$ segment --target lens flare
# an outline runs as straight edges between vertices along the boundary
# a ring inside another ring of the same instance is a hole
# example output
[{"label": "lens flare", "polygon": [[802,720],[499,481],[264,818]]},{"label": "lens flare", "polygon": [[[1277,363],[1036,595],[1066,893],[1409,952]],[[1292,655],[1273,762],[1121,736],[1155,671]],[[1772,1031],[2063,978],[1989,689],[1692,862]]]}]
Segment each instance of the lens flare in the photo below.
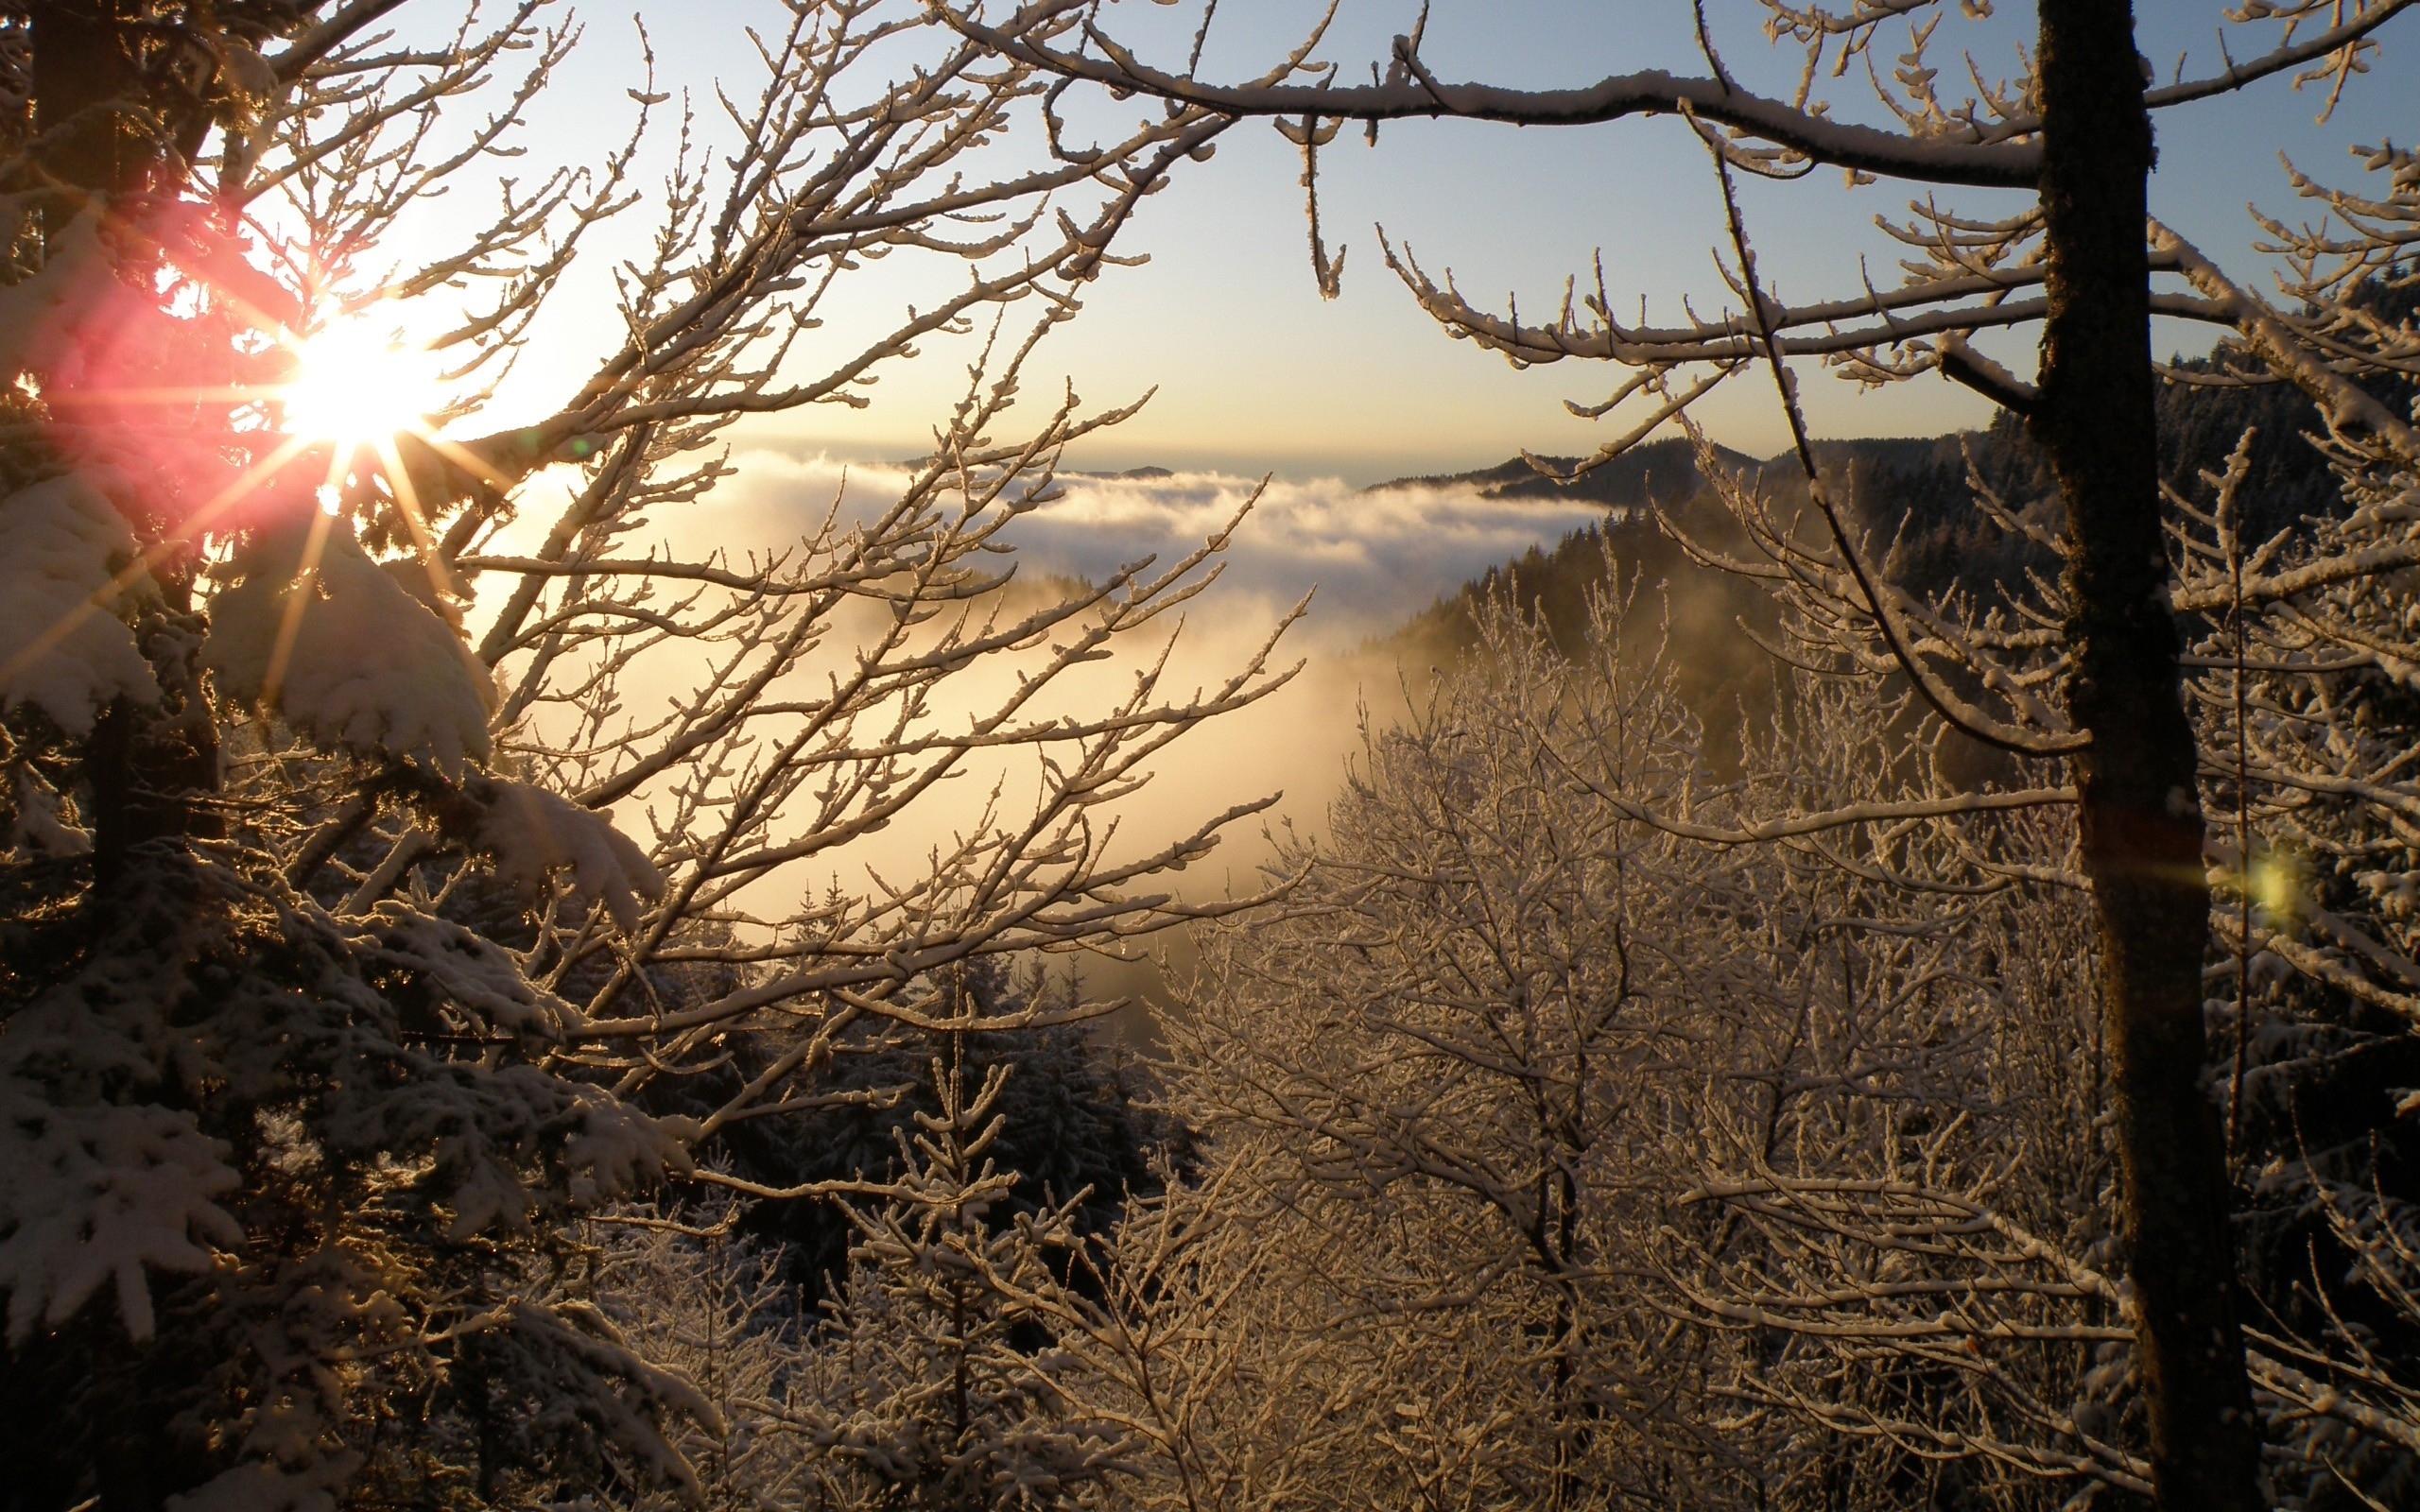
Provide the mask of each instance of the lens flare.
[{"label": "lens flare", "polygon": [[373,444],[406,431],[426,433],[429,416],[444,407],[441,366],[436,354],[359,320],[331,325],[299,343],[296,370],[281,396],[285,431],[292,436],[351,447]]},{"label": "lens flare", "polygon": [[2302,881],[2291,858],[2271,854],[2256,858],[2251,867],[2250,886],[2253,899],[2264,910],[2274,917],[2287,918],[2299,913],[2303,893]]}]

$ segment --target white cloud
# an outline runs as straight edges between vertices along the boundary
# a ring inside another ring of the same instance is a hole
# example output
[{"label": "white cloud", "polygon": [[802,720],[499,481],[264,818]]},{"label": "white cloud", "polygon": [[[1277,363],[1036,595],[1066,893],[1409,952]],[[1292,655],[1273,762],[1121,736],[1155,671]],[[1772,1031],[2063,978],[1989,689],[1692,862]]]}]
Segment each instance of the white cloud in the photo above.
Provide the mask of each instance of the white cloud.
[{"label": "white cloud", "polygon": [[[1365,492],[1336,478],[1271,481],[1225,553],[1225,576],[1201,605],[1219,616],[1266,616],[1317,587],[1304,643],[1318,647],[1351,644],[1392,628],[1484,569],[1601,518],[1601,508],[1582,502],[1486,498],[1471,488],[1421,486]],[[1182,472],[1159,478],[1065,476],[1063,494],[1007,531],[1024,574],[1078,576],[1096,581],[1148,555],[1167,567],[1227,524],[1253,493],[1256,480],[1220,472]],[[740,455],[737,474],[703,506],[695,526],[732,545],[793,537],[841,496],[845,511],[873,507],[891,496],[905,476],[898,469],[765,450]]]},{"label": "white cloud", "polygon": [[[1271,483],[1227,549],[1222,579],[1171,618],[1158,622],[1109,662],[1075,671],[1052,696],[1073,708],[1110,700],[1174,632],[1162,689],[1172,698],[1217,684],[1255,652],[1283,612],[1316,585],[1313,613],[1281,644],[1273,666],[1305,663],[1289,683],[1261,701],[1194,730],[1160,754],[1150,787],[1119,803],[1121,853],[1163,844],[1230,805],[1283,793],[1270,821],[1317,832],[1360,739],[1363,716],[1383,726],[1426,683],[1426,667],[1405,668],[1361,648],[1485,568],[1600,518],[1597,508],[1545,500],[1489,500],[1469,488],[1416,487],[1367,493],[1333,478]],[[1010,528],[1021,575],[1102,577],[1147,555],[1167,568],[1235,517],[1255,481],[1216,472],[1150,478],[1066,477],[1063,493]],[[896,499],[908,476],[896,464],[845,462],[827,456],[752,448],[735,456],[736,473],[701,500],[659,513],[625,549],[634,553],[658,541],[680,556],[776,552],[816,531],[836,506],[841,521],[862,518]],[[1032,779],[1029,755],[1009,753],[968,763],[968,781],[933,795],[901,824],[831,857],[835,880],[854,885],[868,865],[897,870],[973,818],[996,781],[1013,796]],[[1254,889],[1270,852],[1255,820],[1238,826],[1209,862],[1174,880],[1192,897]],[[1016,669],[1003,663],[953,681],[935,716],[954,719],[1000,692]],[[625,688],[635,709],[684,696],[678,666]],[[540,530],[547,510],[532,509],[522,530]]]}]

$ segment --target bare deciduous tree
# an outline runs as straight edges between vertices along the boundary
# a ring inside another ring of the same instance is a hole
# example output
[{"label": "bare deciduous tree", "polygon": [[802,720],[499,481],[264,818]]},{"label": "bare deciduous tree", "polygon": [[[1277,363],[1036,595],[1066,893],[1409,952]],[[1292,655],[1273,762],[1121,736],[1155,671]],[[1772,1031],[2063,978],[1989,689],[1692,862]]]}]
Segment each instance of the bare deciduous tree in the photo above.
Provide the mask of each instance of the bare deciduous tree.
[{"label": "bare deciduous tree", "polygon": [[[1423,305],[1450,329],[1523,363],[1579,357],[1620,363],[1633,373],[1595,413],[1636,416],[1599,459],[1634,443],[1723,381],[1769,370],[1791,419],[1815,530],[1769,529],[1755,571],[1793,599],[1824,655],[1904,677],[1945,724],[2001,750],[2069,764],[2080,815],[2080,865],[2098,905],[2104,1028],[2117,1098],[2128,1252],[2151,1424],[2150,1463],[2163,1506],[2250,1508],[2259,1504],[2257,1452],[2229,1241],[2224,1135],[2204,1091],[2203,969],[2214,944],[2201,800],[2207,754],[2187,713],[2155,425],[2153,313],[2216,323],[2256,356],[2260,379],[2290,382],[2314,398],[2343,466],[2369,474],[2414,464],[2412,421],[2363,387],[2362,376],[2412,370],[2411,328],[2359,313],[2364,279],[2407,277],[2410,183],[2391,147],[2368,153],[2394,187],[2366,197],[2297,181],[2338,214],[2328,228],[2269,231],[2299,262],[2283,308],[2228,280],[2214,262],[2147,215],[2153,118],[2271,79],[2316,83],[2336,95],[2370,66],[2401,0],[2250,5],[2230,18],[2269,34],[2211,76],[2159,84],[2139,60],[2129,6],[2041,0],[2025,71],[1953,101],[1930,60],[1944,9],[1931,0],[1875,0],[1836,9],[1760,0],[1769,38],[1805,51],[1791,97],[1759,95],[1737,81],[1699,16],[1704,74],[1617,73],[1582,89],[1542,91],[1443,81],[1424,59],[1420,28],[1401,38],[1367,85],[1317,67],[1235,86],[1202,79],[1195,64],[1153,66],[1071,0],[1042,0],[1001,16],[958,7],[951,24],[1010,57],[1061,75],[1231,116],[1274,116],[1305,152],[1307,179],[1338,124],[1430,116],[1570,127],[1660,113],[1689,120],[1725,180],[1734,313],[1669,328],[1624,325],[1603,283],[1543,325],[1483,312],[1388,249]],[[1888,580],[1811,450],[1788,364],[1817,356],[1864,383],[1937,370],[2024,418],[2058,481],[2058,520],[2045,532],[2063,576],[2034,602],[2001,610],[1916,600]],[[1927,197],[1895,233],[1917,255],[1901,285],[1794,306],[1768,298],[1728,180],[1735,171],[1790,178],[1820,167],[1923,184],[2031,190],[2035,201],[2016,215],[1965,216]],[[1863,62],[1893,124],[1878,129],[1834,118],[1817,82]],[[1972,336],[2014,326],[2039,332],[2039,371],[2025,379],[1977,351]],[[1876,50],[1897,23],[1909,26],[1908,49],[1885,77]],[[1768,504],[1741,484],[1730,490],[1754,523]],[[1324,287],[1335,273],[1315,225],[1313,261]],[[2331,569],[2356,577],[2379,567],[2355,553]],[[1082,36],[1045,35],[1082,14]]]},{"label": "bare deciduous tree", "polygon": [[[2139,1412],[2128,1412],[2121,1290],[2106,1278],[2113,1175],[2088,996],[2070,970],[2086,930],[2075,881],[1979,871],[1976,859],[2058,842],[2066,794],[1995,790],[1923,799],[1930,780],[1904,745],[1905,713],[1854,683],[1801,692],[1735,781],[1713,776],[1671,677],[1610,613],[1575,663],[1499,606],[1484,627],[1486,654],[1379,734],[1282,918],[1219,925],[1173,1037],[1183,1105],[1206,1132],[1212,1170],[1184,1287],[1167,1287],[1149,1325],[1170,1340],[1237,1332],[1256,1373],[1237,1387],[1198,1369],[1168,1372],[1219,1463],[1274,1465],[1325,1503],[1658,1505],[1893,1505],[2016,1470],[2017,1482],[2143,1487]],[[1260,1422],[1236,1399],[1274,1383],[1323,1405]],[[1154,1213],[1115,1252],[1148,1251],[1167,1224]],[[1303,1421],[1351,1425],[1341,1443],[1287,1434]],[[1895,767],[1903,789],[1876,799],[1876,772]]]}]

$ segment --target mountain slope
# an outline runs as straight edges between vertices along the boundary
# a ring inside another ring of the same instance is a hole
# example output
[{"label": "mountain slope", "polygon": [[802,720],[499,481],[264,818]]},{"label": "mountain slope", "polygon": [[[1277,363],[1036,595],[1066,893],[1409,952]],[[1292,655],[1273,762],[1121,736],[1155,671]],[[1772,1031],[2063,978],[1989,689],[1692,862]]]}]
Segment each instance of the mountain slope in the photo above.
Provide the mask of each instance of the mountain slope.
[{"label": "mountain slope", "polygon": [[[1678,437],[1643,444],[1566,485],[1542,473],[1526,459],[1517,456],[1489,468],[1459,473],[1409,476],[1369,486],[1365,493],[1412,488],[1474,487],[1483,497],[1596,502],[1611,508],[1640,509],[1688,497],[1703,487],[1689,441]],[[1754,458],[1719,447],[1719,457],[1729,467],[1754,466]],[[1543,457],[1539,460],[1563,472],[1578,465],[1579,458]]]}]

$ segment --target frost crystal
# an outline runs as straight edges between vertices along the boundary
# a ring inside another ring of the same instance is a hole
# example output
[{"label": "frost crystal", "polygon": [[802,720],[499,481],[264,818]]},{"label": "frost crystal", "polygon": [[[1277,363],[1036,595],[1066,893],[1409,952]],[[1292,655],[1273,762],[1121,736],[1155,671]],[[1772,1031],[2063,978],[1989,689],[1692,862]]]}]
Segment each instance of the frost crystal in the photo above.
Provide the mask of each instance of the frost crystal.
[{"label": "frost crystal", "polygon": [[213,600],[213,626],[202,655],[227,693],[242,700],[266,702],[298,729],[327,747],[424,759],[458,778],[467,758],[484,762],[491,752],[487,720],[494,699],[493,684],[446,624],[412,596],[363,551],[348,524],[313,514],[263,528],[231,564],[243,580]]},{"label": "frost crystal", "polygon": [[0,501],[0,710],[29,702],[38,705],[63,730],[78,736],[90,731],[98,710],[119,695],[144,703],[157,700],[157,680],[128,626],[117,617],[118,600],[150,590],[147,576],[122,587],[115,583],[112,561],[132,559],[138,549],[126,524],[90,479],[72,473],[44,480]]}]

